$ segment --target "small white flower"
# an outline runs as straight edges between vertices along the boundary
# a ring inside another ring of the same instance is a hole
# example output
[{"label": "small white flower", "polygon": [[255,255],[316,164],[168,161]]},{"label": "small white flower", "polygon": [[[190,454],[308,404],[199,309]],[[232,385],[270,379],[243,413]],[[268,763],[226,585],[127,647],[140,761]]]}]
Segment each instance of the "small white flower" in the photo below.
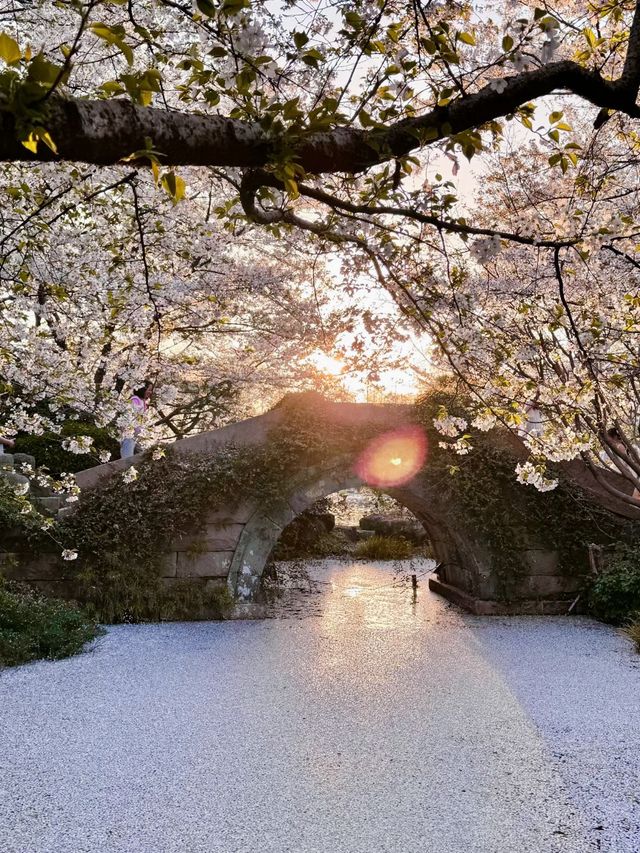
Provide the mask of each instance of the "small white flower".
[{"label": "small white flower", "polygon": [[71,561],[77,559],[78,553],[76,550],[66,549],[62,553],[63,560],[67,561]]},{"label": "small white flower", "polygon": [[70,495],[66,498],[66,503],[73,503],[78,501],[79,500],[78,495],[74,494]]},{"label": "small white flower", "polygon": [[158,461],[166,456],[166,453],[164,449],[160,447],[158,447],[153,450],[152,454],[152,458],[154,461]]},{"label": "small white flower", "polygon": [[405,83],[401,81],[396,81],[389,86],[389,91],[402,101],[408,101],[413,95],[412,89]]},{"label": "small white flower", "polygon": [[542,63],[549,63],[560,46],[560,40],[553,33],[551,37],[544,41],[541,50],[540,56]]},{"label": "small white flower", "polygon": [[453,443],[451,449],[458,455],[465,455],[469,453],[472,447],[469,440],[467,436],[462,436]]},{"label": "small white flower", "polygon": [[138,478],[138,473],[137,469],[133,466],[132,466],[124,472],[122,478],[125,483],[130,483],[134,481]]},{"label": "small white flower", "polygon": [[540,465],[536,466],[532,462],[527,461],[516,466],[517,481],[522,484],[533,485],[538,491],[543,492],[549,491],[555,489],[558,484],[558,480],[552,480],[544,477],[544,467]]},{"label": "small white flower", "polygon": [[107,450],[104,450],[99,453],[99,459],[101,463],[106,463],[110,461],[111,459],[111,452]]},{"label": "small white flower", "polygon": [[14,486],[14,493],[18,496],[22,496],[26,495],[29,490],[29,483],[21,483]]},{"label": "small white flower", "polygon": [[29,503],[25,503],[27,504],[24,504],[21,510],[21,514],[23,515],[27,515],[31,513],[33,510],[33,506]]},{"label": "small white flower", "polygon": [[470,248],[471,255],[481,264],[485,264],[496,256],[501,251],[502,247],[501,239],[497,234],[492,236],[482,237],[475,241]]},{"label": "small white flower", "polygon": [[513,55],[511,61],[516,71],[521,72],[527,69],[530,65],[530,61],[527,57],[522,54],[518,52]]},{"label": "small white flower", "polygon": [[498,78],[489,82],[489,88],[499,94],[502,94],[506,90],[508,83],[506,79],[502,78]]}]

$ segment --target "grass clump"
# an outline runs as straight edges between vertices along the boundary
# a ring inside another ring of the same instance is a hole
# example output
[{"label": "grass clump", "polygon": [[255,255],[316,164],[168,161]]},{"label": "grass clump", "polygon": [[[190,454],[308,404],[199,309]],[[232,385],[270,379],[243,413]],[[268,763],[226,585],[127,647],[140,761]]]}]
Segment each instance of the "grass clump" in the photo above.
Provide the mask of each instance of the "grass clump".
[{"label": "grass clump", "polygon": [[635,647],[636,651],[640,653],[640,613],[637,613],[625,630]]},{"label": "grass clump", "polygon": [[359,558],[383,560],[404,559],[409,558],[412,553],[412,545],[406,540],[399,537],[387,537],[375,535],[358,543],[355,549],[355,556]]},{"label": "grass clump", "polygon": [[99,633],[99,626],[77,607],[61,600],[46,598],[31,590],[0,581],[0,668],[17,665],[40,659],[60,659],[79,653],[86,643],[94,639]]}]

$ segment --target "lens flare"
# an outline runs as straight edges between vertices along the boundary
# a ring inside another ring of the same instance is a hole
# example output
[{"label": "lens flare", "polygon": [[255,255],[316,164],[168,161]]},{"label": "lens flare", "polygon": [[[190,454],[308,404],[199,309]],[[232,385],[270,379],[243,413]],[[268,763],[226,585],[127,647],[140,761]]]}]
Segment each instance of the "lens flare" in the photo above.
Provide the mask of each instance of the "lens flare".
[{"label": "lens flare", "polygon": [[377,487],[389,487],[402,485],[412,479],[422,467],[426,459],[427,443],[424,431],[419,426],[407,426],[383,434],[372,441],[361,454],[354,467],[356,473],[366,484]]}]

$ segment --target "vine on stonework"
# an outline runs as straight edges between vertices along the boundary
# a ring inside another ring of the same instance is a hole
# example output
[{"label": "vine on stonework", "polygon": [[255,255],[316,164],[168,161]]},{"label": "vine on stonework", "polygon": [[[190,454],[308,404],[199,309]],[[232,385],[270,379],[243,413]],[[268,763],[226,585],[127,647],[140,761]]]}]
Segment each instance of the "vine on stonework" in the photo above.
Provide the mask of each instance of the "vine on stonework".
[{"label": "vine on stonework", "polygon": [[[177,536],[202,529],[208,515],[220,508],[232,509],[244,502],[258,502],[266,508],[279,502],[297,480],[336,455],[349,458],[372,436],[372,430],[344,427],[325,428],[308,412],[292,410],[286,414],[286,423],[275,427],[263,445],[239,446],[227,445],[217,450],[214,456],[168,454],[162,458],[145,460],[132,482],[123,482],[123,475],[115,476],[107,484],[84,496],[74,514],[59,525],[59,537],[67,548],[78,552],[78,558],[66,566],[66,573],[78,583],[80,599],[103,621],[136,621],[152,618],[177,618],[194,611],[194,583],[166,585],[161,578],[162,560]],[[219,616],[229,602],[222,591],[203,588],[201,605],[204,610],[213,608]]]},{"label": "vine on stonework", "polygon": [[433,420],[442,404],[452,416],[465,417],[464,406],[450,395],[439,393],[422,399],[416,407],[417,415],[429,438],[429,459],[422,476],[433,489],[437,488],[443,502],[449,505],[452,525],[457,521],[473,533],[479,542],[488,547],[500,597],[507,599],[520,578],[527,572],[521,552],[530,548],[558,551],[559,571],[567,575],[586,573],[588,568],[588,545],[593,544],[609,544],[640,539],[640,524],[616,516],[593,501],[586,492],[557,470],[552,475],[560,480],[555,490],[542,493],[530,486],[518,483],[514,472],[519,458],[506,446],[498,446],[495,434],[469,429],[468,452],[462,455],[440,446],[441,435],[434,429]]}]

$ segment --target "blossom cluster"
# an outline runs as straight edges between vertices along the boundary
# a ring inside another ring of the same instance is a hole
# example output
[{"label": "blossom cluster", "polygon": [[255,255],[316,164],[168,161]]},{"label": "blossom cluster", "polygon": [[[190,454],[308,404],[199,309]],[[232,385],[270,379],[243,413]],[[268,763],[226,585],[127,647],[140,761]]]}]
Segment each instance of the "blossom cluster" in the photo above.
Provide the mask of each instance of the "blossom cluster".
[{"label": "blossom cluster", "polygon": [[554,490],[558,484],[558,480],[545,477],[545,469],[544,465],[532,463],[530,460],[523,463],[518,463],[516,467],[517,481],[520,483],[534,486],[538,491],[543,492]]},{"label": "blossom cluster", "polygon": [[467,428],[468,422],[463,418],[449,415],[445,410],[440,410],[438,414],[433,420],[433,425],[440,434],[452,438],[456,437]]}]

